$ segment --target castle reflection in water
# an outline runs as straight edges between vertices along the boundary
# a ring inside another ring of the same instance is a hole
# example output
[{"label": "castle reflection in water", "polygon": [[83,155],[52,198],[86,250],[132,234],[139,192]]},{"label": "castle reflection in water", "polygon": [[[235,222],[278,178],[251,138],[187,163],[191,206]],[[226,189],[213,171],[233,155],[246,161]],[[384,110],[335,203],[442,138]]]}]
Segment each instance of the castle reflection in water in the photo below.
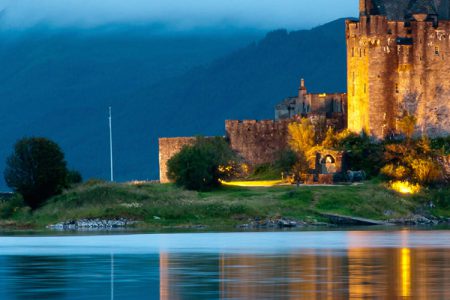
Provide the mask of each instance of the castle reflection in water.
[{"label": "castle reflection in water", "polygon": [[[160,254],[160,299],[218,298],[225,299],[361,299],[370,298],[389,299],[408,298],[412,296],[416,299],[450,299],[450,251],[443,249],[438,250],[419,248],[364,248],[364,245],[355,244],[341,250],[304,250],[283,255],[261,255],[227,254],[218,255],[214,258],[198,254],[189,256],[174,254]],[[353,240],[357,243],[357,235]]]},{"label": "castle reflection in water", "polygon": [[[316,241],[311,245],[324,246],[319,249],[288,247],[289,240],[274,238],[278,233],[267,238],[257,238],[253,248],[244,248],[248,254],[238,253],[229,247],[212,248],[205,252],[199,251],[200,247],[183,248],[145,252],[130,253],[126,252],[105,254],[103,248],[98,254],[32,255],[0,255],[0,299],[67,299],[196,299],[375,299],[450,299],[450,243],[447,234],[439,234],[428,231],[413,232],[409,231],[389,233],[381,232],[358,231],[341,234],[319,233],[288,235],[302,239],[306,246],[308,236]],[[281,243],[278,251],[273,248],[263,253],[257,249],[270,249],[259,243],[277,243]],[[238,248],[241,236],[231,234]],[[178,235],[168,235],[164,238],[184,238]]]}]

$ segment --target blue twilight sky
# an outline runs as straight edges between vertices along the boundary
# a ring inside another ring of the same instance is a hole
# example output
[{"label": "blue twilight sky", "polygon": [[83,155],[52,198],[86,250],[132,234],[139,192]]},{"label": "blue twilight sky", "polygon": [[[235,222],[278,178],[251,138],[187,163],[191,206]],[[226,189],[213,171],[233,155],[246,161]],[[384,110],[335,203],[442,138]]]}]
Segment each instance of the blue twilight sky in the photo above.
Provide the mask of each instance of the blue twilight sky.
[{"label": "blue twilight sky", "polygon": [[217,27],[224,26],[269,30],[278,28],[297,29],[312,27],[342,17],[356,16],[358,9],[358,0],[0,0],[0,27],[5,28],[24,28],[31,27],[37,24],[44,24],[63,27],[92,27],[116,23],[159,23],[164,24],[173,30],[185,31],[200,28]]}]

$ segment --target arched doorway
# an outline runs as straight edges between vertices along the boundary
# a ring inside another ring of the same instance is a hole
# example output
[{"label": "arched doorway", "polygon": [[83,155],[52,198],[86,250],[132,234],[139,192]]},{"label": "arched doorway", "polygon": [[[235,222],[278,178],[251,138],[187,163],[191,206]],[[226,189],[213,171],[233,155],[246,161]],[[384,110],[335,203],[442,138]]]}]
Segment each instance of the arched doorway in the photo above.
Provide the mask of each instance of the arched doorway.
[{"label": "arched doorway", "polygon": [[320,163],[321,165],[321,173],[324,174],[332,174],[336,173],[336,159],[331,155],[329,154],[327,155],[321,159]]}]

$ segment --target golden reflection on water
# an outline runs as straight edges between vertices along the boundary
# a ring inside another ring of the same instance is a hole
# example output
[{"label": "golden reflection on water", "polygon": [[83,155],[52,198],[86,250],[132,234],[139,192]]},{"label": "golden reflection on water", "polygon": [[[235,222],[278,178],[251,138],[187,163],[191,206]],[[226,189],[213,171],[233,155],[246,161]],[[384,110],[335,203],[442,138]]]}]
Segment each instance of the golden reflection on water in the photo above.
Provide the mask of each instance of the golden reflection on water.
[{"label": "golden reflection on water", "polygon": [[406,248],[402,248],[401,251],[401,281],[402,285],[401,292],[402,290],[401,296],[404,297],[409,297],[411,294],[411,261],[410,250]]},{"label": "golden reflection on water", "polygon": [[[450,251],[443,249],[438,250],[419,248],[376,248],[350,247],[346,250],[306,250],[280,255],[223,254],[213,257],[196,256],[185,259],[175,254],[160,254],[160,299],[184,299],[187,287],[191,289],[196,287],[209,291],[217,291],[217,298],[228,299],[355,299],[375,298],[380,299],[403,299],[407,298],[422,299],[450,299]],[[206,270],[215,275],[204,276],[175,272],[180,269],[195,270],[200,274]]]},{"label": "golden reflection on water", "polygon": [[160,275],[160,298],[161,300],[165,300],[170,299],[169,288],[170,290],[169,281],[169,276],[168,272],[169,266],[168,260],[169,262],[168,254],[164,253],[161,253],[159,257]]}]

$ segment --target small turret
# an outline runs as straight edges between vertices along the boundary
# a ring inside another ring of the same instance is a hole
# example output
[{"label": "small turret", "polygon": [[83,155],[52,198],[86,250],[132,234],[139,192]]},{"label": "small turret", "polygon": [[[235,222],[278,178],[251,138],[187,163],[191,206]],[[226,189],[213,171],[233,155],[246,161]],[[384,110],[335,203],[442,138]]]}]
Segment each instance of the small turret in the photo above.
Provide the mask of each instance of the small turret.
[{"label": "small turret", "polygon": [[299,91],[299,96],[300,98],[304,98],[306,96],[307,92],[307,90],[305,86],[305,81],[302,77],[300,84]]}]

